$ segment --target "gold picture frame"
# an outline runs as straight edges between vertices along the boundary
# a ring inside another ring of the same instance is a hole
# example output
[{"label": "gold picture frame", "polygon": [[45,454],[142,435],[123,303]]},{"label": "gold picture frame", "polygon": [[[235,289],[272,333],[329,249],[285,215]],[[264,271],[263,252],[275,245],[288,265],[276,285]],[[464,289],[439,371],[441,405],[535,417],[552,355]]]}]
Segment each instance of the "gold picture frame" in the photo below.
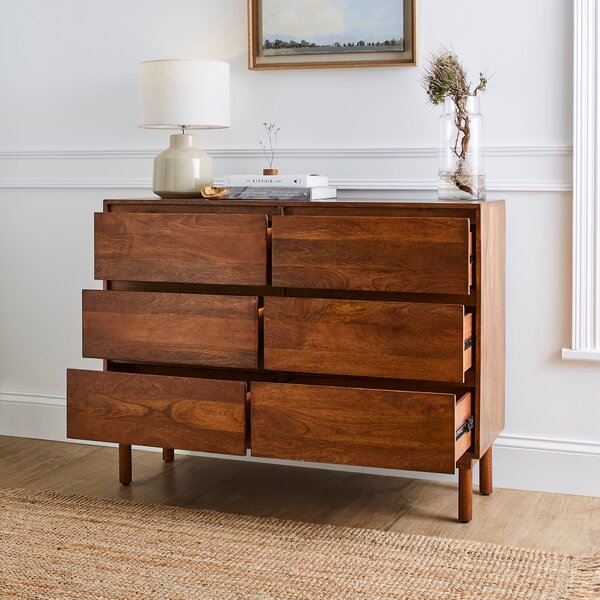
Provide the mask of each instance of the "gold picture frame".
[{"label": "gold picture frame", "polygon": [[[380,66],[413,66],[417,64],[416,35],[416,0],[378,0],[383,3],[389,2],[392,8],[399,8],[394,4],[400,4],[403,33],[403,38],[380,41],[352,41],[342,42],[343,37],[337,42],[327,41],[317,44],[313,42],[297,41],[290,36],[283,40],[279,39],[272,41],[264,39],[263,28],[265,20],[263,16],[263,2],[278,2],[284,4],[283,0],[248,0],[249,42],[249,69],[264,70],[285,69],[369,67]],[[336,34],[317,36],[321,39],[326,40]],[[304,0],[286,0],[289,5],[295,1],[300,3]],[[332,0],[337,6],[340,11],[340,0]],[[353,0],[341,0],[343,2],[350,4]],[[321,19],[318,26],[323,26]]]}]

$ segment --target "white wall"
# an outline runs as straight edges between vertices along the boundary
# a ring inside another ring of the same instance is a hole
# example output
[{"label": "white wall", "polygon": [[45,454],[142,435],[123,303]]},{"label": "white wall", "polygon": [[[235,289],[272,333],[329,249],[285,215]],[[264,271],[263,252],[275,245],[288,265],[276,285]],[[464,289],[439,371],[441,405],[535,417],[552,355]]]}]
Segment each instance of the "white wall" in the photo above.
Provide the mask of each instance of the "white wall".
[{"label": "white wall", "polygon": [[[176,57],[225,59],[232,63],[232,128],[203,134],[204,144],[214,152],[217,178],[228,172],[249,172],[262,167],[258,145],[264,120],[281,126],[282,171],[325,172],[351,197],[434,197],[437,111],[427,106],[418,68],[389,68],[248,72],[246,0],[2,0],[0,18],[0,433],[64,439],[64,372],[66,367],[97,367],[100,362],[81,359],[80,289],[100,286],[92,278],[92,216],[104,197],[147,196],[154,152],[168,143],[166,133],[136,129],[136,63],[144,59]],[[475,77],[482,67],[492,74],[491,88],[485,98],[490,196],[507,198],[508,229],[507,250],[507,428],[497,445],[497,482],[504,486],[600,495],[600,367],[596,364],[562,362],[559,351],[570,339],[571,114],[572,4],[569,0],[420,0],[418,33],[421,58],[441,44],[452,45]]]}]

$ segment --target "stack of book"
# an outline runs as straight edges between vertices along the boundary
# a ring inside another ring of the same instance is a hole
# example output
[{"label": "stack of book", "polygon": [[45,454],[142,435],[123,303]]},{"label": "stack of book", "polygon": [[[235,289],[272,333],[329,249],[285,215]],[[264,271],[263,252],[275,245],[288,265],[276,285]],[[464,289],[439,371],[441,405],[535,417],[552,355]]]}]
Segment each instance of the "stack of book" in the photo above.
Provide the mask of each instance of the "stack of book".
[{"label": "stack of book", "polygon": [[304,201],[326,201],[335,200],[337,195],[337,189],[329,186],[328,177],[317,175],[229,175],[224,177],[224,186],[230,190],[228,199],[259,200],[281,200]]}]

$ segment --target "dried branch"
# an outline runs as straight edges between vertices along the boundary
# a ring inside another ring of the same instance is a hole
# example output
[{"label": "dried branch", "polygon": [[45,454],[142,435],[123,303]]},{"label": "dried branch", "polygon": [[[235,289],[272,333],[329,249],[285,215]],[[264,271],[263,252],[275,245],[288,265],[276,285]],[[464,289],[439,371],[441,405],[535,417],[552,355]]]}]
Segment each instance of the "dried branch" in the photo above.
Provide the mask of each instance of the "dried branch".
[{"label": "dried branch", "polygon": [[259,143],[262,149],[269,166],[269,170],[273,168],[273,164],[277,148],[277,139],[280,128],[273,124],[265,123],[262,124],[267,134],[267,140],[268,146],[261,141]]},{"label": "dried branch", "polygon": [[455,112],[454,122],[457,132],[451,149],[457,158],[457,166],[451,177],[452,181],[457,188],[473,196],[475,191],[468,184],[465,176],[469,146],[471,136],[470,125],[470,120],[467,108],[467,97],[475,97],[478,93],[487,90],[488,79],[483,73],[479,73],[479,80],[477,86],[473,88],[468,79],[466,71],[456,54],[443,46],[440,50],[431,54],[427,65],[423,70],[422,84],[432,105],[442,105],[446,99],[450,99],[454,102]]}]

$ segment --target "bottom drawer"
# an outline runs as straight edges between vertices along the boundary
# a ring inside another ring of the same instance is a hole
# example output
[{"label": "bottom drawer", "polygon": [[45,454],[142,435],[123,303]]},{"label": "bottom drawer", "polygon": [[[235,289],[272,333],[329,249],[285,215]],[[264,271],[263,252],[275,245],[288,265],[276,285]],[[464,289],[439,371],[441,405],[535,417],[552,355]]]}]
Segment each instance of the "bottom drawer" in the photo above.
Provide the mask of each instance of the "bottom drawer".
[{"label": "bottom drawer", "polygon": [[100,371],[67,370],[67,436],[71,438],[241,455],[246,452],[246,384],[242,382]]},{"label": "bottom drawer", "polygon": [[251,449],[253,456],[446,473],[453,473],[457,461],[471,446],[472,410],[470,392],[458,397],[454,394],[351,388],[315,385],[267,383],[259,382],[251,384]]}]

